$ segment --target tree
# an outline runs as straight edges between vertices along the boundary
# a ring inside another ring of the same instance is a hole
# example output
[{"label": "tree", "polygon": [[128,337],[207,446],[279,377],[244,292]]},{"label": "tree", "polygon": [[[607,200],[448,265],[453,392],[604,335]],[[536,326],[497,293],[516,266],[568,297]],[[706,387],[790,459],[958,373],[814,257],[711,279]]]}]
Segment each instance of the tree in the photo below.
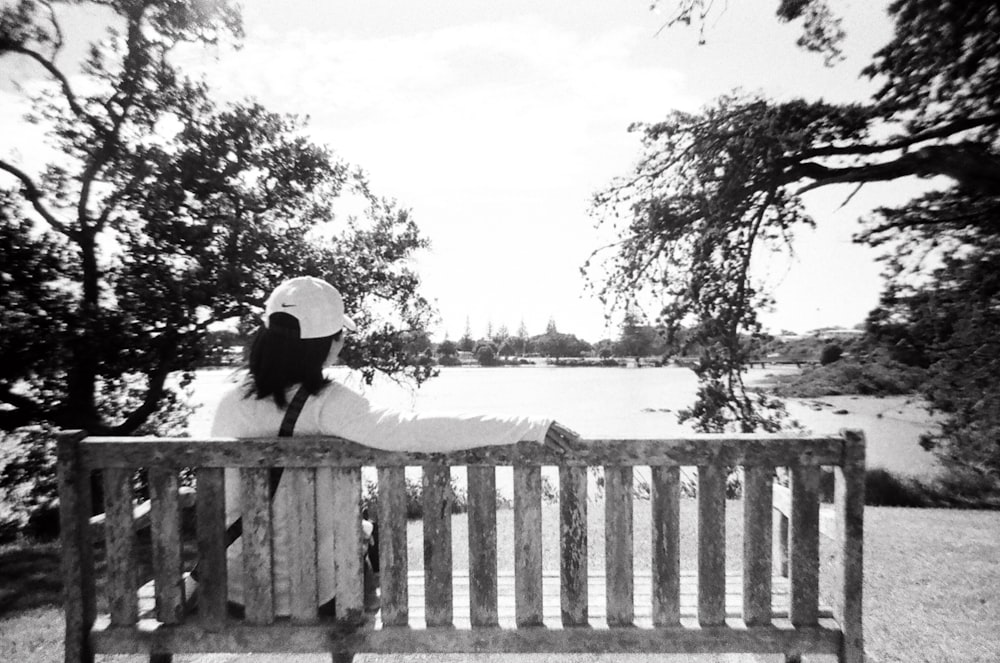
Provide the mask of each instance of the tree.
[{"label": "tree", "polygon": [[[840,20],[829,7],[827,0],[778,0],[776,11],[777,18],[784,22],[801,21],[803,30],[797,42],[799,46],[807,50],[823,54],[828,65],[842,59],[841,44],[846,35],[842,29]],[[705,28],[709,21],[709,17],[715,4],[713,0],[678,0],[664,3],[654,0],[650,9],[656,9],[662,4],[671,5],[673,10],[660,30],[677,25],[691,25],[694,21],[699,27],[699,43],[706,43]]]},{"label": "tree", "polygon": [[513,340],[505,324],[500,326],[489,338],[492,345],[497,348],[498,355],[509,356],[514,351]]},{"label": "tree", "polygon": [[440,343],[437,349],[438,354],[443,357],[452,357],[457,356],[458,350],[457,345],[451,340],[446,339]]},{"label": "tree", "polygon": [[555,323],[550,321],[547,333],[531,338],[531,343],[542,355],[558,359],[564,357],[577,357],[591,349],[591,345],[573,335],[561,333],[555,330]]},{"label": "tree", "polygon": [[487,342],[480,342],[473,354],[480,365],[485,366],[494,366],[497,362],[497,352],[495,347],[491,344]]},{"label": "tree", "polygon": [[[180,43],[213,44],[242,37],[240,14],[230,0],[182,3],[165,0],[100,2],[114,17],[104,42],[93,44],[82,67],[83,84],[61,59],[64,31],[53,2],[22,0],[0,7],[0,59],[26,58],[43,67],[53,84],[34,99],[31,121],[43,124],[58,155],[42,172],[32,173],[9,156],[0,156],[0,167],[20,188],[0,192],[4,253],[0,318],[5,330],[0,340],[0,424],[5,429],[41,421],[96,433],[127,434],[151,428],[171,413],[182,414],[179,393],[166,382],[171,373],[184,372],[181,389],[206,351],[209,325],[240,318],[244,329],[256,326],[263,297],[284,277],[303,274],[325,277],[340,288],[362,331],[349,337],[344,357],[371,381],[376,371],[403,372],[421,381],[433,371],[408,345],[430,319],[430,305],[418,294],[419,280],[404,263],[425,242],[407,211],[372,194],[363,175],[338,161],[327,148],[309,142],[299,119],[270,112],[253,101],[219,106],[204,84],[184,77],[169,59],[172,49]],[[330,225],[332,201],[349,191],[368,200],[365,217]],[[388,306],[394,320],[375,318],[367,304],[377,300]]]},{"label": "tree", "polygon": [[838,344],[827,344],[822,348],[819,360],[821,365],[825,366],[841,359],[843,355],[843,350]]},{"label": "tree", "polygon": [[[780,424],[780,404],[747,392],[741,379],[750,341],[761,329],[755,312],[770,301],[766,290],[750,278],[751,259],[761,251],[787,249],[796,228],[812,225],[801,201],[805,191],[835,184],[861,184],[907,177],[948,177],[952,185],[924,195],[897,209],[880,209],[859,241],[890,248],[891,284],[912,281],[919,257],[933,251],[945,261],[979,251],[985,260],[995,251],[1000,207],[1000,40],[1000,8],[997,4],[896,0],[889,8],[896,32],[863,73],[884,83],[869,103],[837,104],[805,100],[776,102],[757,96],[729,93],[697,113],[673,112],[662,122],[632,126],[643,135],[642,155],[634,171],[595,196],[595,213],[608,222],[618,214],[629,219],[615,244],[595,252],[612,274],[598,294],[627,305],[637,290],[654,291],[665,299],[663,318],[673,329],[690,322],[691,341],[702,350],[697,369],[702,385],[696,406],[684,414],[703,430],[777,428]],[[778,16],[809,20],[835,38],[835,21],[821,0],[781,0]],[[683,0],[688,22],[711,3],[700,0]],[[992,319],[980,317],[982,338],[998,331]]]},{"label": "tree", "polygon": [[883,295],[879,306],[869,316],[867,323],[870,334],[890,351],[892,358],[905,364],[927,368],[928,377],[920,391],[933,408],[944,415],[941,429],[922,438],[923,447],[933,450],[953,474],[995,484],[1000,477],[1000,373],[1000,237],[994,236],[966,253],[949,255],[935,271],[929,284],[914,286],[905,282],[893,282]]},{"label": "tree", "polygon": [[471,335],[471,329],[468,317],[467,316],[465,330],[458,343],[458,349],[467,352],[471,352],[475,347],[475,342]]},{"label": "tree", "polygon": [[637,363],[640,357],[647,356],[652,352],[656,338],[656,332],[651,327],[641,324],[641,319],[635,312],[628,310],[625,314],[621,329],[620,337],[616,345],[617,354],[626,357],[636,357]]}]

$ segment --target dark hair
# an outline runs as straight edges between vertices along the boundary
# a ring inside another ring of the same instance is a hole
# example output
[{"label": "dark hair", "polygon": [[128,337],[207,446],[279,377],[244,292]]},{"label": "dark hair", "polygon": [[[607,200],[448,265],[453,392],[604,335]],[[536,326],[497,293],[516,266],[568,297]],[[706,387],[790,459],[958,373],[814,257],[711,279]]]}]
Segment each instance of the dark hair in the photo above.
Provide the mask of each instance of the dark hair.
[{"label": "dark hair", "polygon": [[323,366],[329,354],[334,340],[339,340],[343,332],[327,337],[308,339],[299,339],[300,331],[298,320],[288,313],[277,312],[270,315],[268,326],[259,328],[252,340],[247,358],[248,377],[246,381],[246,396],[261,399],[271,397],[280,408],[287,406],[286,389],[297,384],[303,385],[312,396],[318,393],[331,381],[323,375]]}]

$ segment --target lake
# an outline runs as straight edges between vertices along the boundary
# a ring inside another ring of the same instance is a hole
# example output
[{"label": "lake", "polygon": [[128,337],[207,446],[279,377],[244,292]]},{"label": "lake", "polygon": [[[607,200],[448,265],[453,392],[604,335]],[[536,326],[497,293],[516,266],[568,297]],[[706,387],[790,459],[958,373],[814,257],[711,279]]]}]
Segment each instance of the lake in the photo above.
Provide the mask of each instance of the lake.
[{"label": "lake", "polygon": [[[693,403],[698,383],[692,370],[676,367],[634,368],[520,366],[495,368],[451,367],[442,369],[440,376],[415,389],[383,377],[370,387],[362,384],[357,374],[342,368],[333,368],[333,377],[366,394],[375,405],[427,412],[466,412],[528,414],[554,418],[588,438],[655,438],[689,434],[692,429],[677,422],[677,412]],[[868,467],[882,467],[905,474],[928,475],[937,467],[933,456],[919,447],[919,437],[934,425],[920,402],[904,397],[839,396],[816,399],[791,399],[786,402],[791,416],[815,434],[835,433],[844,427],[864,429],[868,440]],[[217,401],[234,380],[232,369],[200,370],[193,389],[200,406],[189,425],[191,435],[207,435]],[[758,383],[772,374],[794,372],[795,368],[773,367],[748,371],[748,384]]]}]

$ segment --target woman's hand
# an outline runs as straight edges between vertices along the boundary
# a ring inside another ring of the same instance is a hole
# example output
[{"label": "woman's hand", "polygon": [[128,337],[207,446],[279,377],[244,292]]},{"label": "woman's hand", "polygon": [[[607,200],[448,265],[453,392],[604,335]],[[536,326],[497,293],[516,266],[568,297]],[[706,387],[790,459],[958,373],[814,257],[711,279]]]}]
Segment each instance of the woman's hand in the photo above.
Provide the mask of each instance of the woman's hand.
[{"label": "woman's hand", "polygon": [[557,422],[553,421],[546,433],[544,445],[563,453],[573,453],[573,444],[580,439],[579,434],[572,430]]}]

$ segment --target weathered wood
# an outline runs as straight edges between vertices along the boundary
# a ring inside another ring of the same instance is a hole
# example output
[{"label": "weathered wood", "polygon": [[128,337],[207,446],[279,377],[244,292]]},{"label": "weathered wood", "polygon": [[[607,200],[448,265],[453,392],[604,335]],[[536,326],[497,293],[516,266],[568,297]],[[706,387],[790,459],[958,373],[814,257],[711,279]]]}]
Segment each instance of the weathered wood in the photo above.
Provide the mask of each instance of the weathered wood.
[{"label": "weathered wood", "polygon": [[749,466],[744,469],[744,487],[743,506],[744,510],[743,591],[743,614],[745,623],[749,626],[757,626],[771,623],[771,586],[772,520],[773,468],[765,466]]},{"label": "weathered wood", "polygon": [[560,576],[562,624],[567,627],[588,625],[588,562],[587,475],[586,468],[559,466],[560,494],[560,551],[561,555]]},{"label": "weathered wood", "polygon": [[[837,455],[824,441],[762,436],[709,436],[699,451],[692,440],[597,441],[595,448],[552,460],[560,472],[560,544],[562,556],[558,577],[541,572],[541,462],[550,458],[535,445],[446,454],[390,454],[388,467],[379,467],[383,613],[368,613],[364,620],[316,624],[274,619],[270,540],[269,462],[253,446],[190,448],[191,453],[219,459],[234,453],[222,466],[257,468],[257,487],[244,496],[244,560],[254,555],[253,533],[266,533],[267,579],[270,603],[266,623],[252,609],[253,579],[246,574],[247,620],[205,624],[201,619],[175,625],[141,620],[137,629],[97,622],[91,636],[95,652],[152,654],[157,657],[206,651],[263,652],[326,652],[336,660],[348,660],[356,651],[380,654],[505,652],[518,653],[683,653],[838,654],[850,661],[863,660],[860,595],[863,474],[842,473],[838,478],[838,514],[856,514],[854,528],[845,528],[838,538],[845,568],[838,585],[857,589],[837,607],[843,623],[857,626],[849,639],[823,609],[814,609],[819,624],[794,628],[790,619],[789,581],[770,578],[771,592],[762,589],[767,573],[766,480],[754,466],[789,466],[800,486],[827,453],[836,458],[828,464],[863,464],[863,439],[858,452],[842,437]],[[360,465],[374,463],[381,451],[365,458],[350,450],[336,459],[317,445],[311,463],[308,454],[286,465],[317,469],[317,478],[328,474],[341,492],[330,511],[337,516],[330,526],[343,528],[335,537],[323,537],[355,591],[337,586],[337,617],[363,601],[361,564]],[[748,472],[744,576],[725,577],[725,469],[731,458],[756,458]],[[636,463],[652,464],[653,570],[635,574],[630,519],[631,455],[645,449],[651,453]],[[699,458],[699,578],[678,570],[679,459]],[[515,464],[515,575],[497,573],[492,476],[496,465],[505,458]],[[470,573],[451,568],[450,466],[464,455],[479,460],[470,471]],[[593,577],[587,570],[587,472],[583,465],[606,465],[608,499],[606,504],[607,574]],[[407,576],[404,465],[425,461],[425,571]],[[173,471],[177,446],[163,449],[151,440],[136,465]],[[138,602],[139,619],[152,618],[154,586],[150,582]],[[801,552],[799,537],[810,529],[799,512],[805,503],[798,494],[792,537]],[[131,529],[123,513],[108,514],[108,531]],[[199,488],[210,485],[221,469],[199,470]],[[301,450],[278,440],[276,459]],[[222,505],[222,477],[217,478],[215,503]],[[266,528],[252,522],[255,513],[264,515]],[[287,470],[284,481],[292,483],[295,470]],[[73,483],[61,479],[65,490],[76,490]],[[520,587],[538,588],[525,598]]]},{"label": "weathered wood", "polygon": [[699,584],[699,623],[703,626],[714,626],[723,624],[725,620],[725,502],[726,468],[713,465],[704,465],[698,467],[698,562]]},{"label": "weathered wood", "polygon": [[157,620],[165,624],[173,624],[182,621],[185,601],[182,573],[180,528],[179,487],[179,477],[175,471],[159,468],[150,468],[148,474],[151,508],[151,530],[153,563],[156,592]]},{"label": "weathered wood", "polygon": [[607,586],[607,621],[609,626],[627,626],[632,624],[634,616],[633,559],[633,510],[632,501],[633,471],[631,467],[606,466],[604,470],[605,484],[605,555]]},{"label": "weathered wood", "polygon": [[788,543],[789,533],[790,494],[787,501],[789,502],[787,511],[776,509],[778,511],[773,519],[772,532],[773,537],[772,550],[774,569],[775,573],[783,577],[787,578],[789,574],[789,547]]},{"label": "weathered wood", "polygon": [[680,617],[680,534],[679,522],[680,490],[679,469],[675,466],[653,466],[651,470],[652,560],[653,588],[652,599],[653,621],[656,626],[669,627],[678,625]]},{"label": "weathered wood", "polygon": [[103,473],[106,525],[107,590],[112,623],[117,626],[129,626],[134,624],[137,618],[137,571],[134,548],[135,536],[132,526],[132,470],[121,468],[108,468]]},{"label": "weathered wood", "polygon": [[271,499],[269,482],[270,472],[269,468],[244,468],[240,474],[242,489],[242,547],[244,600],[246,621],[253,624],[271,624],[274,620],[272,531]]},{"label": "weathered wood", "polygon": [[379,467],[378,472],[378,511],[381,591],[381,619],[388,626],[405,626],[408,622],[408,589],[407,576],[408,562],[406,532],[407,525],[406,514],[405,471],[400,467]]},{"label": "weathered wood", "polygon": [[85,438],[84,431],[68,431],[57,434],[57,472],[60,501],[61,570],[62,574],[65,618],[64,663],[93,663],[94,658],[89,639],[89,633],[96,616],[95,573],[88,518],[91,508],[90,473],[85,470],[79,458],[79,442]]},{"label": "weathered wood", "polygon": [[497,607],[497,540],[496,517],[496,471],[494,466],[469,466],[467,470],[468,500],[468,533],[470,588],[470,620],[473,627],[497,626],[498,622]]},{"label": "weathered wood", "polygon": [[334,547],[337,619],[359,620],[364,609],[364,598],[363,535],[361,525],[361,468],[333,468],[330,472],[333,482],[333,502],[330,506],[328,526],[332,527]]},{"label": "weathered wood", "polygon": [[819,537],[819,467],[800,467],[791,469],[792,511],[790,521],[790,584],[791,588],[790,605],[791,621],[797,626],[812,625],[816,622],[818,605]]},{"label": "weathered wood", "polygon": [[[150,527],[150,516],[151,502],[147,500],[138,503],[133,508],[133,530],[137,532]],[[181,486],[178,490],[179,509],[183,510],[195,507],[197,496],[195,489],[187,486]],[[105,513],[91,515],[89,521],[92,540],[102,539],[104,535]]]},{"label": "weathered wood", "polygon": [[228,579],[225,528],[225,471],[221,468],[197,468],[196,475],[198,497],[196,509],[198,561],[197,582],[198,620],[206,629],[219,629],[225,623]]},{"label": "weathered wood", "polygon": [[734,465],[756,464],[777,466],[814,465],[838,465],[842,460],[843,440],[839,437],[791,437],[755,434],[751,435],[708,435],[679,439],[587,439],[568,443],[569,453],[530,441],[508,446],[493,446],[443,453],[378,450],[335,437],[310,437],[239,439],[217,438],[141,438],[101,437],[87,438],[81,445],[81,457],[88,468],[142,466],[155,458],[157,466],[178,468],[207,466],[226,467],[257,467],[265,465],[288,467],[350,466],[419,466],[438,463],[448,465],[546,465],[579,467],[609,465]]},{"label": "weathered wood", "polygon": [[420,629],[389,628],[378,630],[367,628],[339,631],[326,625],[304,625],[278,624],[265,628],[236,624],[222,632],[208,632],[193,626],[127,632],[107,627],[103,620],[94,628],[93,639],[98,650],[137,654],[147,653],[153,647],[188,653],[225,651],[240,652],[328,652],[333,648],[337,651],[381,654],[562,653],[591,654],[598,652],[614,654],[632,654],[639,652],[670,654],[744,653],[749,654],[779,654],[791,649],[835,656],[840,645],[840,631],[830,619],[817,626],[794,629],[778,625],[745,629],[726,626],[696,628],[622,629],[557,629],[537,628],[509,629],[499,628],[459,630],[448,627]]},{"label": "weathered wood", "polygon": [[450,470],[446,465],[432,464],[423,467],[423,541],[425,580],[426,584],[425,610],[428,627],[451,625],[453,618],[451,513],[453,498],[450,483]]},{"label": "weathered wood", "polygon": [[516,623],[518,627],[537,626],[542,624],[543,611],[542,556],[541,473],[539,467],[515,466],[513,470],[514,492],[514,540],[516,599]]},{"label": "weathered wood", "polygon": [[863,663],[865,657],[862,615],[863,581],[863,548],[865,489],[865,440],[863,432],[855,430],[843,430],[844,450],[843,466],[835,469],[835,508],[838,527],[838,563],[839,589],[836,593],[835,612],[843,632],[842,647],[839,658],[842,663]]},{"label": "weathered wood", "polygon": [[290,599],[289,616],[293,622],[308,623],[318,618],[317,539],[316,469],[287,468],[283,474],[282,482],[287,482],[288,489],[292,497],[287,526],[292,547],[288,562],[289,568],[289,593]]}]

